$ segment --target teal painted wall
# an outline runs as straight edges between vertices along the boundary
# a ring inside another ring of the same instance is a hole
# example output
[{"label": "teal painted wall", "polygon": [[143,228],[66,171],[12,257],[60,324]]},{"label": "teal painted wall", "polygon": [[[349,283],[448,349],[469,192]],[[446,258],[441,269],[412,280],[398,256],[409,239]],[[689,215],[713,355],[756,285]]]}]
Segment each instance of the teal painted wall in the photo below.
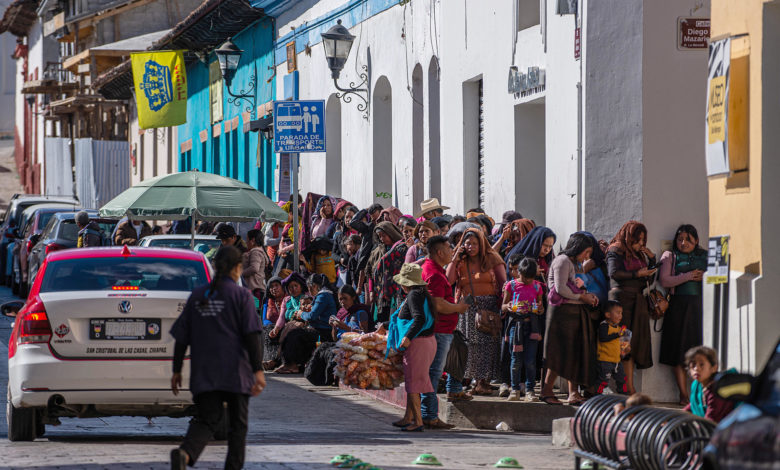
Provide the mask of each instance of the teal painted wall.
[{"label": "teal painted wall", "polygon": [[[274,196],[274,180],[275,155],[272,150],[272,143],[264,139],[259,132],[243,132],[244,120],[241,114],[247,110],[246,100],[238,100],[237,104],[228,103],[229,96],[223,81],[223,119],[219,124],[221,131],[218,137],[213,137],[213,127],[210,121],[210,106],[208,80],[208,65],[197,61],[187,66],[188,90],[187,122],[178,127],[179,149],[182,143],[192,139],[192,150],[180,154],[179,171],[186,171],[194,169],[220,174],[246,182],[270,197]],[[274,99],[275,87],[275,78],[267,82],[273,75],[274,49],[272,22],[270,18],[262,18],[231,39],[244,52],[230,89],[237,94],[243,89],[247,89],[252,75],[256,76],[257,89],[253,91],[256,97],[256,106]],[[225,134],[225,123],[238,115],[239,123],[237,128]],[[257,153],[258,137],[261,145],[261,166],[257,166]],[[205,129],[208,135],[206,142],[201,143],[200,134]],[[217,61],[215,55],[211,52],[208,57],[209,62]],[[257,119],[255,108],[249,119]]]}]

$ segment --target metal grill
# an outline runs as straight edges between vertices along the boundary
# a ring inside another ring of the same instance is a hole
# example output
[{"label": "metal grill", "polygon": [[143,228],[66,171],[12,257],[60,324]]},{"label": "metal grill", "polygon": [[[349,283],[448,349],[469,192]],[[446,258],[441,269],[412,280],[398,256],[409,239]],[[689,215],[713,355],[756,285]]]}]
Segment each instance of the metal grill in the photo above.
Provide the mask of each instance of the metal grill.
[{"label": "metal grill", "polygon": [[485,128],[484,117],[484,105],[483,84],[483,80],[479,80],[478,86],[479,106],[479,122],[478,157],[478,173],[479,177],[478,188],[478,195],[479,207],[485,208],[486,190],[485,159],[484,146],[484,132]]}]

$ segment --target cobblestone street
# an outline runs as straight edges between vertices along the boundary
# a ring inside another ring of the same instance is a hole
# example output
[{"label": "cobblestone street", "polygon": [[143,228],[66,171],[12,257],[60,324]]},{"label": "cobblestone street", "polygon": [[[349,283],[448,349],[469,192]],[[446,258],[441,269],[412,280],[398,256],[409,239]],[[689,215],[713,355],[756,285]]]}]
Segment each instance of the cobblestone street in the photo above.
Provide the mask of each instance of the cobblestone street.
[{"label": "cobblestone street", "polygon": [[[285,377],[269,374],[268,387],[261,397],[250,400],[250,419],[246,469],[306,469],[329,468],[327,461],[336,454],[349,453],[385,469],[406,468],[420,453],[431,452],[449,469],[483,468],[491,466],[502,456],[514,456],[528,469],[565,469],[571,467],[573,460],[571,451],[552,448],[550,435],[530,435],[484,431],[428,431],[411,437],[392,428],[389,423],[401,414],[396,409],[360,395],[330,387],[313,387],[301,376]],[[155,418],[150,422],[145,418],[63,419],[61,427],[47,426],[46,436],[31,443],[13,443],[6,440],[5,407],[2,407],[0,423],[0,468],[24,469],[29,468],[68,469],[168,469],[168,453],[179,441],[186,431],[187,419]],[[195,468],[222,469],[226,448],[225,442],[217,442],[207,448]],[[11,320],[2,316],[0,320],[0,357],[6,357]],[[0,383],[5,389],[7,378],[7,362],[3,359],[0,363]],[[10,299],[10,292],[4,288],[0,290],[0,300]]]}]

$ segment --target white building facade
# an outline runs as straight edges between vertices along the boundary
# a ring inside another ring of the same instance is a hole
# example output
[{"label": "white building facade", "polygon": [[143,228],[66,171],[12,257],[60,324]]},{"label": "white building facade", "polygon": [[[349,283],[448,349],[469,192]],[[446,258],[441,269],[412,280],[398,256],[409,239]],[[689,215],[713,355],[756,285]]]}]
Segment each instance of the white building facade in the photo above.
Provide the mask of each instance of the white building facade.
[{"label": "white building facade", "polygon": [[[405,213],[414,213],[422,199],[436,196],[456,214],[480,206],[494,217],[511,208],[558,233],[558,245],[564,245],[570,233],[585,229],[608,241],[626,220],[642,220],[649,229],[649,246],[659,256],[681,222],[694,224],[705,241],[708,222],[703,136],[706,90],[698,77],[707,72],[707,50],[678,50],[678,17],[709,17],[708,0],[615,0],[568,2],[549,0],[478,1],[452,2],[413,0],[408,2],[327,0],[315,3],[306,11],[293,8],[277,18],[277,100],[292,96],[284,47],[290,40],[306,46],[297,48],[298,98],[326,100],[327,153],[301,154],[300,191],[333,194],[364,207],[373,202],[396,205]],[[319,36],[340,18],[356,39],[339,83],[360,82],[360,66],[370,66],[371,114],[366,120],[355,104],[338,100]],[[658,365],[640,374],[639,385],[658,399],[677,401],[670,368]],[[540,71],[525,91],[510,94],[508,84],[512,65],[527,76]],[[660,335],[653,334],[654,355],[657,359]]]}]

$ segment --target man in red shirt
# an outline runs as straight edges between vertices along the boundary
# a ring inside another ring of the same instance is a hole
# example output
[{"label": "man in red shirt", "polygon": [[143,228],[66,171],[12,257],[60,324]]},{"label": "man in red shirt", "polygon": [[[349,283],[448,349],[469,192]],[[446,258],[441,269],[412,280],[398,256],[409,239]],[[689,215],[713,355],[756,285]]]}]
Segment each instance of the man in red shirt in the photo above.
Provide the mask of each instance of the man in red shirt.
[{"label": "man in red shirt", "polygon": [[[437,349],[435,357],[430,369],[430,377],[434,392],[422,394],[422,415],[424,424],[429,428],[449,429],[455,426],[442,422],[438,417],[438,399],[436,393],[437,388],[444,369],[447,357],[453,338],[453,333],[457,326],[459,315],[468,311],[468,304],[454,302],[453,289],[448,280],[444,268],[452,259],[453,255],[452,247],[444,236],[435,236],[429,239],[426,246],[429,254],[422,264],[422,277],[427,283],[433,302],[433,306],[438,315],[434,327],[434,331],[437,343]],[[472,399],[462,391],[462,385],[459,381],[448,378],[447,387],[447,396],[454,401]]]}]

